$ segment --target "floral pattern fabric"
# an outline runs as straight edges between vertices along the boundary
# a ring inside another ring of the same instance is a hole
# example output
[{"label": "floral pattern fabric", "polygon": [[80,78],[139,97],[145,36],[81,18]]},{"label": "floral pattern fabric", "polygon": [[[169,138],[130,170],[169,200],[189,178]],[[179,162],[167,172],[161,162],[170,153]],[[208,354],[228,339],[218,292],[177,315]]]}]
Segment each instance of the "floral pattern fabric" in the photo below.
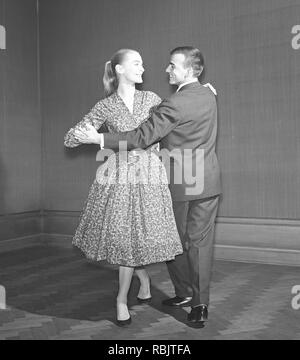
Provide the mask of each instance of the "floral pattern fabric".
[{"label": "floral pattern fabric", "polygon": [[[81,249],[87,258],[98,261],[105,259],[108,263],[134,267],[171,260],[183,252],[172,208],[172,202],[165,168],[157,155],[157,148],[155,144],[146,150],[122,151],[111,154],[106,162],[99,167],[95,180],[91,187],[80,218],[79,224],[73,239],[73,245]],[[109,97],[99,101],[83,119],[74,127],[69,130],[65,137],[65,146],[72,147],[81,145],[74,135],[75,129],[84,128],[86,124],[92,124],[97,130],[105,123],[108,131],[113,133],[133,130],[149,117],[154,108],[162,101],[154,92],[135,90],[133,112],[132,114],[116,92]]]}]

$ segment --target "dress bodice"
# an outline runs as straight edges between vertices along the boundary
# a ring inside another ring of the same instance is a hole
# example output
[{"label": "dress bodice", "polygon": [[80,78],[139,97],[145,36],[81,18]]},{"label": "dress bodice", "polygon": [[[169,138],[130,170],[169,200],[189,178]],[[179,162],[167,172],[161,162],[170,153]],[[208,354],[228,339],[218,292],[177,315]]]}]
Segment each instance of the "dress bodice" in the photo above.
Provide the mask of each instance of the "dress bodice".
[{"label": "dress bodice", "polygon": [[154,93],[149,91],[143,91],[135,90],[133,108],[133,113],[130,112],[120,96],[116,92],[104,99],[100,100],[80,122],[69,130],[65,136],[65,146],[70,147],[75,147],[80,145],[74,135],[75,130],[83,127],[87,124],[93,125],[97,130],[105,123],[108,131],[113,133],[130,131],[136,128],[148,118],[153,110],[161,101],[160,97]]}]

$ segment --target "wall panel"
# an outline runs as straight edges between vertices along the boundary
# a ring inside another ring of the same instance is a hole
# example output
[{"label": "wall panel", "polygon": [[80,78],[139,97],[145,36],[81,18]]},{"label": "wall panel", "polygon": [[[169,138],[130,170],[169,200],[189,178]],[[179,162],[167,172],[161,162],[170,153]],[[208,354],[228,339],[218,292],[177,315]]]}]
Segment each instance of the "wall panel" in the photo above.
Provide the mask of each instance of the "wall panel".
[{"label": "wall panel", "polygon": [[291,48],[291,27],[300,21],[300,4],[298,0],[211,0],[207,1],[155,0],[133,0],[129,1],[109,0],[84,2],[80,0],[51,1],[41,0],[41,56],[42,102],[44,129],[45,210],[76,211],[81,209],[97,167],[95,160],[96,148],[87,146],[74,150],[64,150],[63,145],[63,135],[68,128],[80,119],[102,95],[101,79],[104,63],[115,50],[122,47],[132,47],[140,50],[144,58],[146,68],[144,88],[153,90],[163,97],[170,93],[165,73],[169,50],[176,46],[184,44],[195,44],[202,49],[207,63],[206,80],[214,84],[218,91],[219,119],[219,132],[218,149],[222,170],[224,194],[219,213],[221,217],[296,219],[300,218],[300,198],[299,129],[300,53]]},{"label": "wall panel", "polygon": [[37,15],[36,0],[0,0],[0,23],[6,27],[7,42],[5,50],[0,50],[0,215],[40,210],[41,138],[41,121],[39,112],[38,79]]}]

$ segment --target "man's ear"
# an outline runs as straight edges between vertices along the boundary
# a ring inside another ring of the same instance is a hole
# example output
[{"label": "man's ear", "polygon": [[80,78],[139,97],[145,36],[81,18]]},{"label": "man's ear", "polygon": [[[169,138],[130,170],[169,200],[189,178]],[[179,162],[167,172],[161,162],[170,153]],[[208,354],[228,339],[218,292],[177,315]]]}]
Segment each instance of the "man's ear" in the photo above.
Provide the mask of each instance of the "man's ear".
[{"label": "man's ear", "polygon": [[204,67],[202,65],[199,71],[199,76],[198,77],[201,75],[204,69]]}]

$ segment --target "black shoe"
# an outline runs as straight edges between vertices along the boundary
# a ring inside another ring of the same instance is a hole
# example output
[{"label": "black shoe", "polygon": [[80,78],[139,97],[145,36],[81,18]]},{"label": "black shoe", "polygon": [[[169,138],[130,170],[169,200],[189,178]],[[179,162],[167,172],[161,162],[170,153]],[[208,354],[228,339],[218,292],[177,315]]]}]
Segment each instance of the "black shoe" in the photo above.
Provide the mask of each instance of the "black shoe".
[{"label": "black shoe", "polygon": [[[117,315],[116,324],[119,326],[123,326],[131,324],[131,318],[130,313],[128,313],[129,317],[127,319],[123,320],[119,320]],[[117,305],[117,314],[118,314],[118,304]],[[123,305],[125,305],[124,303]],[[127,308],[127,305],[126,306]],[[128,308],[127,309],[128,311]]]},{"label": "black shoe", "polygon": [[142,304],[143,303],[149,303],[152,299],[152,297],[146,298],[144,299],[137,297],[137,301]]},{"label": "black shoe", "polygon": [[131,324],[131,317],[127,318],[129,319],[123,320],[118,320],[117,318],[116,323],[116,324],[121,327]]},{"label": "black shoe", "polygon": [[162,304],[168,306],[179,306],[186,307],[191,305],[191,303],[192,297],[180,297],[176,296],[173,298],[167,299],[162,301]]},{"label": "black shoe", "polygon": [[189,322],[196,324],[202,324],[208,320],[208,306],[203,304],[192,308],[191,312],[189,313],[187,318]]},{"label": "black shoe", "polygon": [[[147,298],[144,298],[144,299],[137,296],[137,300],[140,304],[144,303],[148,303],[150,302],[152,298],[151,296]],[[151,292],[151,280],[149,277],[149,284],[150,294]]]}]

